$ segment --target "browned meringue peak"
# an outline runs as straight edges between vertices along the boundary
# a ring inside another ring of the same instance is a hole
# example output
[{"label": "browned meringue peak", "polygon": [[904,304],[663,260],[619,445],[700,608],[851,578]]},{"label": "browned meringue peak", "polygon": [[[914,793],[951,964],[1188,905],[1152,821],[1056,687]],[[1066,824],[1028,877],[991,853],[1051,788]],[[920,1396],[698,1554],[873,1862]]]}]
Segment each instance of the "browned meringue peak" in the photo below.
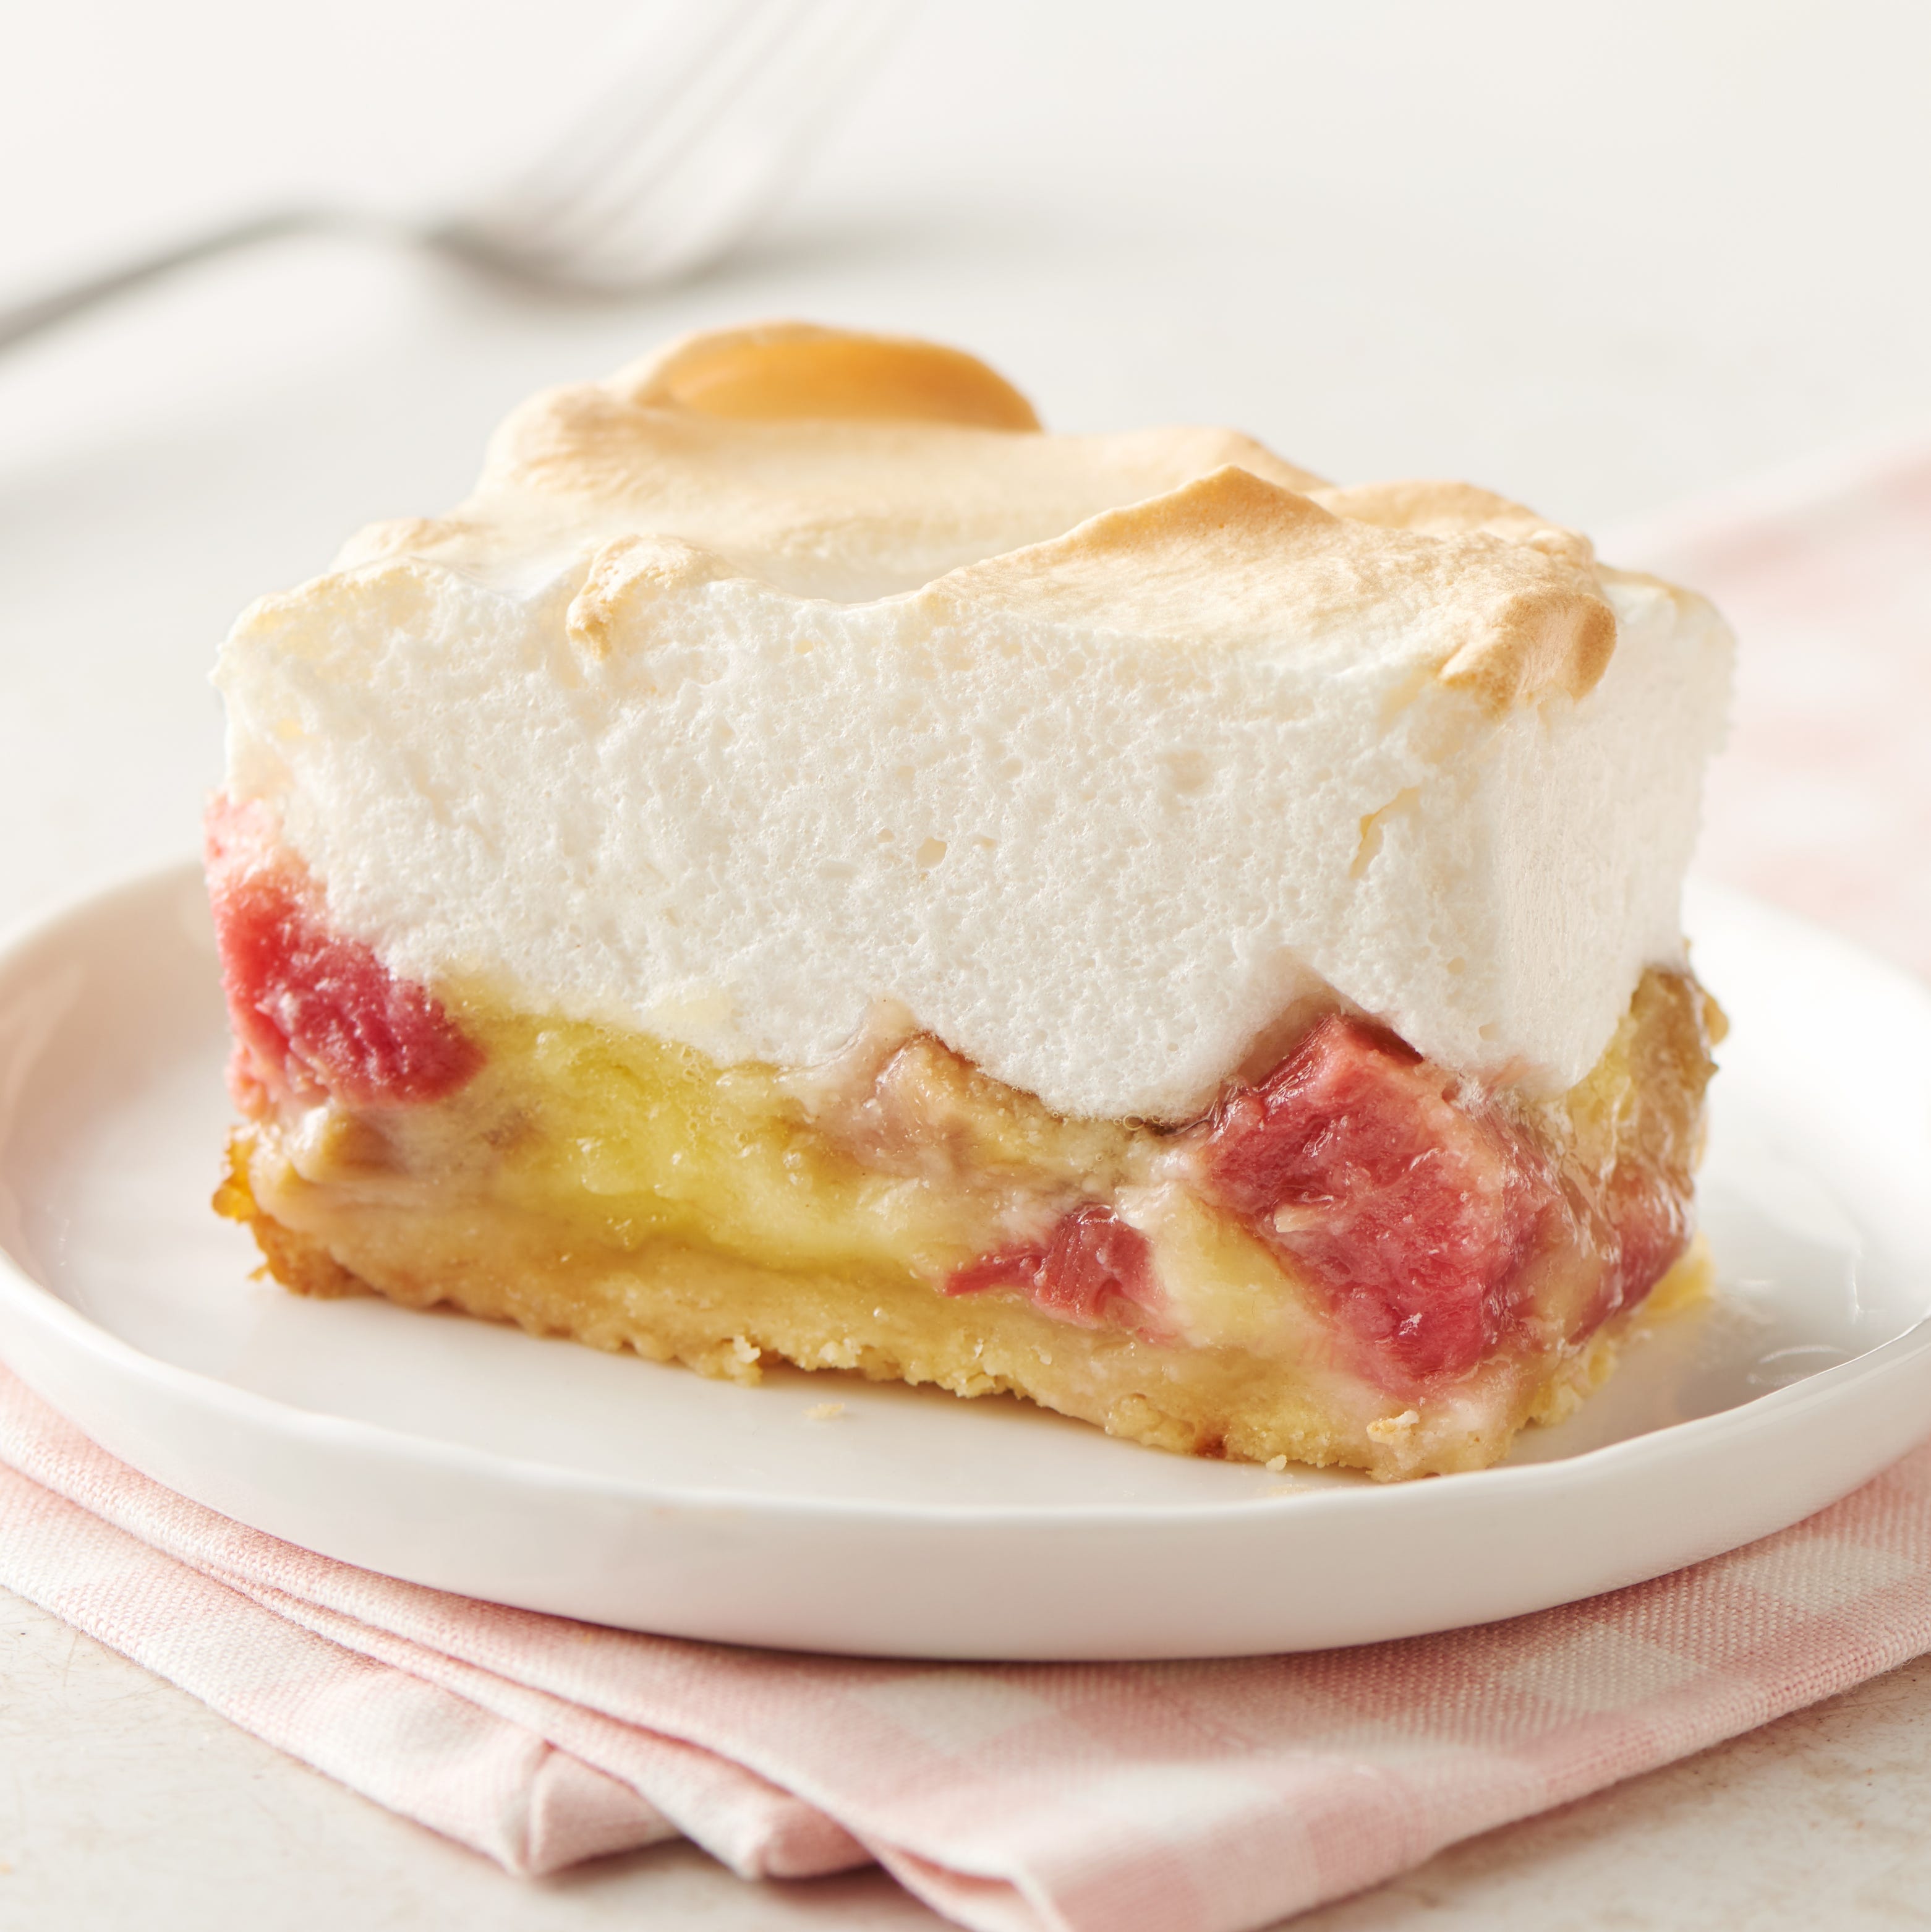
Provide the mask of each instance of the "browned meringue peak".
[{"label": "browned meringue peak", "polygon": [[1285,646],[1357,628],[1365,640],[1406,629],[1414,645],[1428,641],[1439,680],[1498,710],[1558,691],[1579,699],[1599,680],[1615,648],[1615,616],[1588,577],[1564,560],[1499,541],[1485,531],[1438,537],[1378,527],[1332,514],[1311,498],[1230,466],[1153,500],[1105,513],[1056,540],[955,571],[927,588],[958,622],[990,608],[1009,608],[1101,633],[1129,626],[1136,634],[1204,647]]},{"label": "browned meringue peak", "polygon": [[595,547],[624,535],[671,535],[718,554],[736,569],[799,594],[857,601],[919,588],[958,566],[1054,538],[1106,508],[1159,495],[1231,462],[1291,488],[1318,482],[1248,438],[1225,430],[1180,428],[1091,436],[1045,436],[1018,393],[973,357],[930,344],[784,324],[691,338],[608,380],[542,393],[514,412],[493,440],[476,494],[454,515],[433,524],[378,526],[360,533],[337,558],[339,568],[403,553],[475,565],[505,554]]},{"label": "browned meringue peak", "polygon": [[1117,622],[1171,628],[1177,636],[1255,640],[1291,622],[1341,622],[1369,602],[1412,610],[1439,643],[1438,675],[1495,710],[1558,691],[1577,698],[1594,687],[1614,651],[1615,631],[1586,539],[1502,498],[1462,484],[1417,482],[1334,488],[1234,430],[1181,426],[1095,436],[1045,434],[1024,398],[984,364],[956,349],[787,322],[689,337],[604,381],[544,392],[513,413],[493,441],[477,492],[451,518],[372,526],[350,542],[337,567],[406,553],[475,568],[549,554],[596,554],[599,596],[631,569],[610,548],[627,537],[673,536],[792,594],[853,602],[928,588],[984,616],[1021,594]]},{"label": "browned meringue peak", "polygon": [[1585,570],[1594,564],[1594,548],[1585,535],[1553,523],[1510,500],[1467,483],[1443,479],[1406,479],[1348,486],[1322,486],[1308,491],[1312,498],[1336,514],[1359,522],[1438,536],[1482,533],[1537,549]]},{"label": "browned meringue peak", "polygon": [[739,419],[916,419],[996,430],[1039,432],[1042,428],[1030,402],[984,363],[964,352],[917,340],[842,332],[802,322],[780,322],[688,336],[616,373],[604,386],[642,407],[671,408]]}]

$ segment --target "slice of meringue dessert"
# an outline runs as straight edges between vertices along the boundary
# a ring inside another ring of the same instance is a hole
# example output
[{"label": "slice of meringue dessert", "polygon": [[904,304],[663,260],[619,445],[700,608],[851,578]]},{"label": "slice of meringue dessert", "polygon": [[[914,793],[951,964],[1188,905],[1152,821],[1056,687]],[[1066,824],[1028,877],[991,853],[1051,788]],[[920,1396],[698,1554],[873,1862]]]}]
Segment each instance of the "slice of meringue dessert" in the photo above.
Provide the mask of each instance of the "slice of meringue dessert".
[{"label": "slice of meringue dessert", "polygon": [[1718,1014],[1689,972],[1678,910],[1705,761],[1721,733],[1731,644],[1702,599],[1597,562],[1584,538],[1466,485],[1329,486],[1231,431],[1054,437],[993,372],[955,350],[786,324],[693,339],[607,382],[540,395],[499,433],[475,495],[449,518],[366,530],[325,575],[246,613],[222,651],[229,774],[208,818],[208,873],[235,1040],[230,1174],[217,1197],[292,1288],[456,1308],[748,1382],[771,1359],[980,1394],[1009,1390],[1138,1442],[1199,1454],[1353,1466],[1387,1478],[1485,1466],[1600,1382],[1645,1299],[1693,1273],[1693,1178]]}]

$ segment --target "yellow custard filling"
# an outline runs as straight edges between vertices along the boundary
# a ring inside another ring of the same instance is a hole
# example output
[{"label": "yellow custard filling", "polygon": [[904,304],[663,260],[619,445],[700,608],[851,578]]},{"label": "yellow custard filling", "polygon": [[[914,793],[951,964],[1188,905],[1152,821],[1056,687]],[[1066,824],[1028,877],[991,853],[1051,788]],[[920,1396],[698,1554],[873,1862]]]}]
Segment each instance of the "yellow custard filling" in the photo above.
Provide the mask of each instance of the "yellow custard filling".
[{"label": "yellow custard filling", "polygon": [[[934,1294],[976,1258],[1043,1244],[1066,1214],[1102,1202],[1146,1240],[1166,1310],[1154,1339],[1273,1354],[1320,1353],[1323,1314],[1292,1267],[1252,1228],[1201,1197],[1192,1154],[1199,1132],[1057,1117],[1034,1098],[986,1076],[926,1036],[883,1025],[830,1067],[802,1076],[753,1062],[722,1067],[695,1049],[637,1032],[523,1013],[474,993],[449,992],[444,1004],[483,1055],[481,1070],[456,1094],[424,1106],[355,1107],[331,1098],[289,1108],[268,1132],[285,1165],[282,1198],[319,1190],[335,1201],[446,1212],[483,1201],[536,1229],[558,1257],[623,1259],[658,1248],[711,1255],[777,1275],[836,1274],[859,1286]],[[1582,1084],[1533,1112],[1578,1185],[1597,1186],[1621,1163],[1687,1175],[1695,1159],[1711,1006],[1686,976],[1651,972],[1599,1064]],[[1543,1288],[1544,1345],[1558,1346],[1577,1313],[1559,1276]]]},{"label": "yellow custard filling", "polygon": [[[627,1254],[667,1240],[781,1272],[822,1269],[931,1287],[990,1247],[1039,1233],[1063,1203],[1108,1188],[1131,1166],[1136,1144],[1158,1137],[1118,1124],[1061,1120],[1030,1096],[986,1078],[925,1036],[883,1043],[858,1070],[870,1090],[859,1101],[755,1062],[721,1067],[695,1049],[637,1032],[520,1013],[483,998],[455,994],[445,1004],[485,1056],[481,1071],[457,1094],[425,1106],[353,1108],[331,1100],[305,1110],[285,1140],[294,1171],[310,1184],[388,1200],[431,1196],[444,1205],[474,1193],[551,1223],[560,1240]],[[835,1106],[846,1130],[835,1136],[812,1118]]]}]

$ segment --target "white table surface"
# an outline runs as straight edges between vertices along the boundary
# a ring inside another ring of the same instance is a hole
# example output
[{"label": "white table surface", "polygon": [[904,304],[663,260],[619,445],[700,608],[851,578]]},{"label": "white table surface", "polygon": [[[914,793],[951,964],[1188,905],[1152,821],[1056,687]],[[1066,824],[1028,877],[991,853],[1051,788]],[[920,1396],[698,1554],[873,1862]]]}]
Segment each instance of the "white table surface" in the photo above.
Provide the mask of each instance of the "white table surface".
[{"label": "white table surface", "polygon": [[[223,266],[0,362],[0,922],[193,848],[201,797],[218,771],[219,716],[203,675],[215,639],[248,598],[313,572],[358,523],[442,508],[463,493],[492,421],[530,387],[599,372],[686,327],[781,313],[937,334],[987,354],[1065,428],[1225,419],[1336,478],[1466,474],[1585,527],[1613,524],[1829,446],[1931,424],[1930,14],[1897,0],[1629,0],[1075,5],[927,0],[868,96],[765,236],[722,273],[657,298],[585,309],[490,291],[438,265],[348,242],[291,243]],[[0,147],[0,289],[82,266],[121,244],[297,190],[409,200],[450,192],[528,149],[595,68],[619,1],[340,0],[293,9],[222,0],[70,0],[8,16]],[[889,1927],[936,1923],[878,1876],[748,1888],[679,1846],[532,1886],[367,1804],[16,1599],[0,1601],[0,1928],[321,1928]],[[1407,1878],[1299,1922],[1330,1931],[1931,1924],[1931,1664],[1919,1664],[1682,1765],[1451,1851]]]}]

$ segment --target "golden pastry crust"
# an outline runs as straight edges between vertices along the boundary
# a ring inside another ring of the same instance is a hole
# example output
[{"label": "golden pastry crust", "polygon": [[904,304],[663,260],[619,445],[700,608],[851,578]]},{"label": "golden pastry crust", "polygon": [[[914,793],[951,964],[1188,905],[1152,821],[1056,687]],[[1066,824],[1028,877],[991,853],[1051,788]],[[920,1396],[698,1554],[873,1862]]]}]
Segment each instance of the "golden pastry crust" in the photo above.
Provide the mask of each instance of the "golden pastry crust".
[{"label": "golden pastry crust", "polygon": [[1205,1457],[1358,1468],[1381,1481],[1481,1468],[1500,1460],[1523,1426],[1561,1420],[1610,1373],[1630,1330],[1693,1300],[1708,1275],[1701,1250],[1692,1251],[1655,1292],[1654,1306],[1625,1311],[1572,1354],[1519,1384],[1496,1426],[1469,1430],[1390,1400],[1375,1413],[1346,1416],[1270,1362],[1235,1349],[1165,1349],[1123,1331],[1075,1332],[1019,1301],[982,1301],[962,1321],[958,1306],[922,1289],[815,1274],[774,1274],[714,1253],[667,1244],[616,1263],[559,1252],[548,1232],[501,1209],[440,1217],[362,1207],[349,1214],[316,1194],[244,1130],[229,1143],[230,1175],[215,1198],[220,1211],[250,1227],[273,1276],[298,1294],[331,1297],[369,1291],[415,1310],[445,1305],[475,1316],[751,1385],[767,1360],[938,1388],[966,1399],[1009,1392],[1146,1447]]}]

